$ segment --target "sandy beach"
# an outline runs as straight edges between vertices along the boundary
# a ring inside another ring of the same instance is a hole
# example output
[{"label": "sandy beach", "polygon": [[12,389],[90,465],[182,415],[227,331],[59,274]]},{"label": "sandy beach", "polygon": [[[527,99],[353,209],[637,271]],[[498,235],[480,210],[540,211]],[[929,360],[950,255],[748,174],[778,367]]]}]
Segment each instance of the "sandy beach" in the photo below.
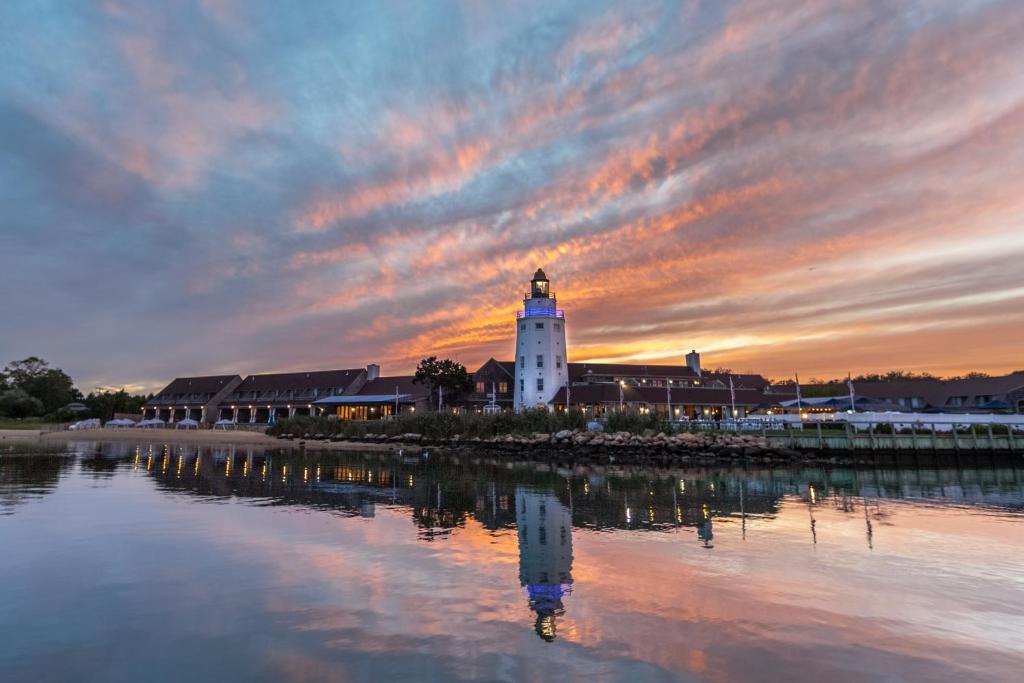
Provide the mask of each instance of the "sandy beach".
[{"label": "sandy beach", "polygon": [[[102,429],[76,431],[0,430],[0,445],[19,443],[30,443],[45,446],[52,446],[68,442],[97,441],[101,442],[124,441],[146,444],[152,443],[199,444],[240,444],[264,446],[270,448],[298,448],[301,442],[276,439],[260,432],[242,431],[151,429]],[[338,450],[391,450],[397,447],[389,444],[309,441],[307,446],[319,449]]]}]

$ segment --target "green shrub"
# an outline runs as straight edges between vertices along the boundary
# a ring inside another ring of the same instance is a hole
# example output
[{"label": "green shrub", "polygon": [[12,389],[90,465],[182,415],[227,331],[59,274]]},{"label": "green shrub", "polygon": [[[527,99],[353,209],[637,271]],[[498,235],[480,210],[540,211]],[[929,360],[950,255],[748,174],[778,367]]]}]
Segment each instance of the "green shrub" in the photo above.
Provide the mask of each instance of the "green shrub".
[{"label": "green shrub", "polygon": [[502,413],[497,415],[440,413],[434,412],[404,413],[394,420],[368,421],[344,421],[329,417],[317,417],[299,416],[278,421],[268,429],[268,433],[275,436],[288,433],[300,436],[321,434],[325,436],[364,437],[368,434],[384,434],[391,436],[408,433],[419,434],[432,439],[446,439],[458,435],[462,438],[484,438],[508,434],[551,433],[567,429],[585,429],[587,417],[580,410],[556,414],[539,408],[516,413]]}]

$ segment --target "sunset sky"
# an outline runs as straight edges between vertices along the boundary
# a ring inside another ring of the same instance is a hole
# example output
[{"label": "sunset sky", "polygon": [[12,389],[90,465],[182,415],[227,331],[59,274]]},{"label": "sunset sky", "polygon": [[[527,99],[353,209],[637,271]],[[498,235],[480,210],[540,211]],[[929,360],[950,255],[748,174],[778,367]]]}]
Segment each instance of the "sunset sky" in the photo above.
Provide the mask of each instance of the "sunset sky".
[{"label": "sunset sky", "polygon": [[85,392],[99,385],[155,390],[178,375],[356,367],[379,361],[385,374],[409,372],[423,355],[451,356],[473,368],[489,357],[512,358],[515,314],[534,269],[543,266],[566,313],[570,361],[675,362],[697,348],[708,365],[782,376],[832,376],[897,368],[943,374],[1024,369],[1024,3],[1014,0],[667,2],[385,2],[202,0],[173,2],[24,0],[0,3],[0,363],[36,354],[67,370]]}]

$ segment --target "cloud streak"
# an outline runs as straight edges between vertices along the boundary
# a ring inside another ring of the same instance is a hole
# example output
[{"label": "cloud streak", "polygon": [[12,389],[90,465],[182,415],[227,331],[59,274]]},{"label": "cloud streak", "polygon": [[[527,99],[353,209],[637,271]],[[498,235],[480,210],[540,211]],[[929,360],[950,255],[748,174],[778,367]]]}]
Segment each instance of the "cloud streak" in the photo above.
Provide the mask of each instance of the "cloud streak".
[{"label": "cloud streak", "polygon": [[161,8],[112,1],[92,8],[43,3],[0,8],[11,37],[0,49],[0,195],[6,210],[0,238],[1,357],[42,354],[90,385],[130,383],[154,386],[177,374],[385,364],[389,372],[407,371],[425,354],[449,354],[470,365],[510,354],[516,305],[534,268],[544,265],[568,314],[571,360],[677,360],[688,348],[702,348],[709,363],[778,376],[901,368],[947,372],[1020,367],[1024,189],[1024,9],[1010,1],[909,3],[803,0],[676,4],[535,3],[528,7],[431,5],[417,9],[311,2],[287,13],[272,3],[196,2]]}]

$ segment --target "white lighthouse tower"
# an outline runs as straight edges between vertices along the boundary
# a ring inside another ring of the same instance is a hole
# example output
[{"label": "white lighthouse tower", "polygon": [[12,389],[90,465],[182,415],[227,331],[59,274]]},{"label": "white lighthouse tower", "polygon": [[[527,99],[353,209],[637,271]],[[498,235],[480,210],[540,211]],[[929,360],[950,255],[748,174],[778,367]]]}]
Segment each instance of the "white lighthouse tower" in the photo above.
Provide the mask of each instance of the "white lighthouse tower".
[{"label": "white lighthouse tower", "polygon": [[555,294],[549,290],[549,281],[542,269],[538,269],[533,277],[530,290],[525,296],[523,310],[517,312],[516,363],[514,394],[514,406],[517,411],[537,407],[549,408],[549,402],[560,388],[565,385],[568,377],[565,320],[564,312],[557,308]]}]

